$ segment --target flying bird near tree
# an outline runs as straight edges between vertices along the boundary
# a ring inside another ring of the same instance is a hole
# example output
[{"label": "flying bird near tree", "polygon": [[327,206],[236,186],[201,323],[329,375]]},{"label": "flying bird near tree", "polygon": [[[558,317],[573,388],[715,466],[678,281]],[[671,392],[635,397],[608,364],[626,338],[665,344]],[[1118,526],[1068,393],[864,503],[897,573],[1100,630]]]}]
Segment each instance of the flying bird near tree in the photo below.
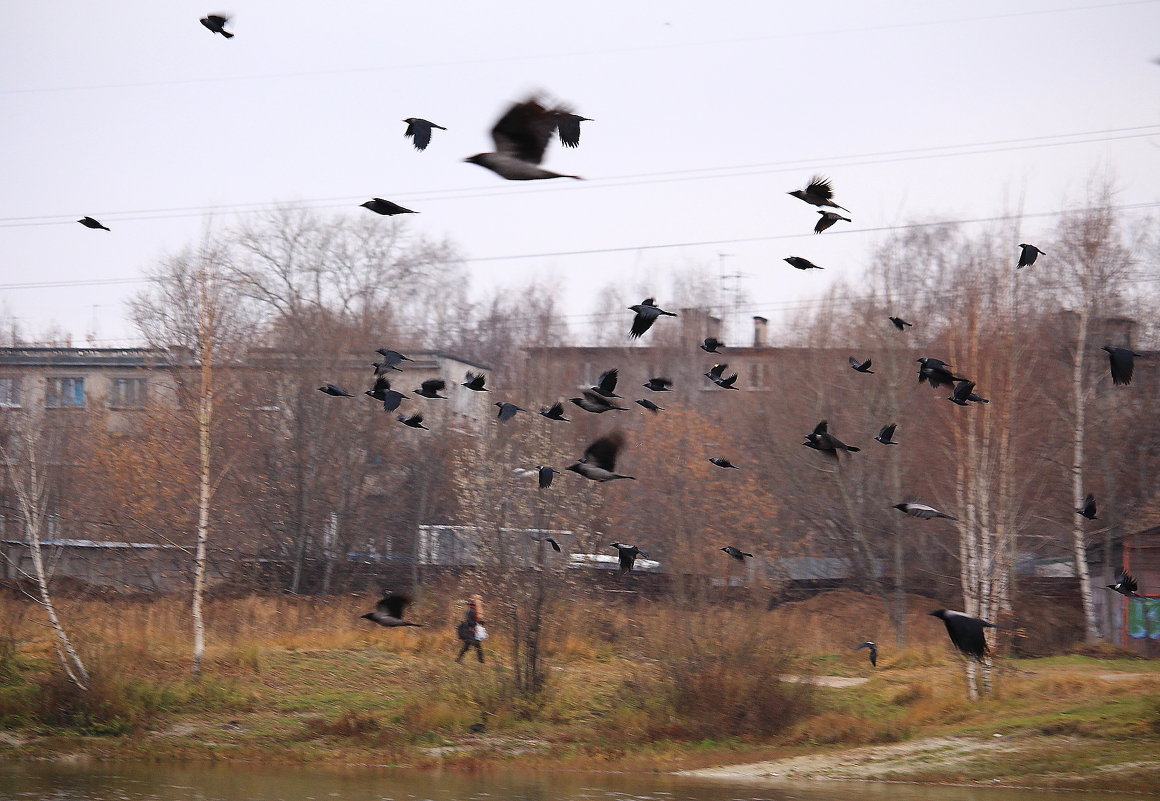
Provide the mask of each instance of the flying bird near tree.
[{"label": "flying bird near tree", "polygon": [[622,432],[615,431],[592,442],[578,461],[566,469],[593,481],[604,482],[619,479],[634,479],[634,477],[614,472],[617,457],[626,442]]},{"label": "flying bird near tree", "polygon": [[621,398],[614,392],[618,381],[619,373],[618,368],[611,368],[600,375],[597,383],[590,388],[591,391],[605,398]]},{"label": "flying bird near tree", "polygon": [[856,371],[868,374],[875,374],[870,368],[873,360],[869,359],[860,362],[859,360],[852,356],[848,360],[851,368]]},{"label": "flying bird near tree", "polygon": [[405,609],[411,604],[411,598],[406,595],[394,593],[387,591],[382,599],[377,603],[374,611],[364,614],[361,618],[370,620],[384,627],[419,627],[424,625],[404,620]]},{"label": "flying bird near tree", "polygon": [[590,390],[584,390],[581,397],[575,397],[570,399],[570,401],[584,410],[595,414],[599,414],[614,410],[627,411],[627,408],[616,405],[609,399]]},{"label": "flying bird near tree", "polygon": [[660,316],[678,316],[677,314],[663,310],[656,306],[654,298],[647,298],[639,304],[634,305],[628,308],[636,313],[634,317],[629,335],[630,338],[638,338],[646,332]]},{"label": "flying bird near tree", "polygon": [[710,353],[718,353],[720,348],[725,347],[725,343],[714,337],[706,337],[699,347],[703,350]]},{"label": "flying bird near tree", "polygon": [[820,269],[824,269],[806,258],[797,256],[784,257],[784,261],[785,261],[798,270]]},{"label": "flying bird near tree", "polygon": [[211,14],[199,20],[202,25],[213,33],[220,34],[227,39],[233,38],[234,34],[225,30],[224,26],[229,22],[229,18],[225,16],[216,14]]},{"label": "flying bird near tree", "polygon": [[898,445],[898,443],[892,439],[898,424],[892,423],[882,427],[875,440],[885,445]]},{"label": "flying bird near tree", "polygon": [[989,403],[990,401],[974,392],[975,383],[971,381],[962,379],[957,381],[951,396],[946,399],[959,406],[967,406],[968,402],[979,403]]},{"label": "flying bird near tree", "polygon": [[1085,498],[1081,507],[1074,511],[1089,520],[1097,520],[1097,509],[1094,495],[1089,493]]},{"label": "flying bird near tree", "polygon": [[1144,354],[1136,353],[1130,349],[1103,345],[1102,350],[1106,351],[1109,355],[1110,369],[1114,385],[1129,385],[1132,381],[1134,369],[1134,357],[1143,357]]},{"label": "flying bird near tree", "polygon": [[828,432],[828,421],[822,420],[815,427],[813,431],[805,436],[806,441],[803,445],[822,452],[836,460],[839,458],[839,451],[854,452],[860,452],[860,447],[847,445],[833,435]]},{"label": "flying bird near tree", "polygon": [[632,572],[637,556],[647,558],[648,554],[634,545],[628,545],[617,542],[613,542],[609,547],[614,547],[618,549],[619,568],[621,574]]},{"label": "flying bird near tree", "polygon": [[581,179],[576,175],[567,175],[547,170],[539,166],[553,134],[557,129],[559,114],[571,112],[565,108],[547,109],[533,97],[510,107],[492,128],[491,134],[496,152],[479,153],[464,160],[486,168],[508,180],[532,180],[562,177]]},{"label": "flying bird near tree", "polygon": [[921,364],[918,375],[919,384],[926,381],[935,389],[942,385],[953,389],[955,382],[967,380],[952,374],[949,365],[936,358],[924,357],[916,360]]},{"label": "flying bird near tree", "polygon": [[328,383],[323,386],[318,388],[318,390],[330,396],[337,397],[354,397],[354,395],[337,385],[330,383]]},{"label": "flying bird near tree", "polygon": [[642,386],[654,392],[663,392],[670,391],[673,384],[671,379],[663,377],[654,377]]},{"label": "flying bird near tree", "polygon": [[1138,584],[1136,579],[1130,574],[1125,571],[1121,571],[1117,575],[1115,584],[1105,585],[1105,588],[1125,596],[1133,598],[1143,598],[1138,593]]},{"label": "flying bird near tree", "polygon": [[414,414],[409,417],[399,413],[396,418],[398,421],[409,427],[418,429],[431,430],[422,424],[424,417],[420,414]]},{"label": "flying bird near tree", "polygon": [[957,518],[924,504],[911,502],[905,502],[892,505],[892,508],[896,509],[910,516],[920,519],[927,520],[935,518],[943,518],[951,520],[957,520]]},{"label": "flying bird near tree", "polygon": [[565,422],[570,422],[570,420],[564,416],[562,401],[558,401],[549,407],[544,407],[540,409],[539,414],[550,420]]},{"label": "flying bird near tree", "polygon": [[562,145],[571,148],[576,148],[579,144],[581,129],[580,123],[584,121],[593,121],[592,119],[578,115],[566,110],[556,110],[555,117],[558,134]]},{"label": "flying bird near tree", "polygon": [[913,327],[912,323],[906,321],[899,317],[892,316],[888,318],[893,325],[900,331],[904,331],[907,326]]},{"label": "flying bird near tree", "polygon": [[549,466],[542,465],[537,467],[538,485],[540,489],[546,489],[551,486],[554,476],[560,472]]},{"label": "flying bird near tree", "polygon": [[374,385],[371,390],[367,390],[365,394],[383,403],[385,411],[390,412],[396,410],[402,401],[407,397],[402,393],[392,389],[389,380],[384,376],[378,376]]},{"label": "flying bird near tree", "polygon": [[407,125],[404,136],[412,138],[415,149],[421,151],[425,150],[431,140],[432,133],[432,129],[448,130],[446,128],[425,119],[421,118],[410,117],[403,120]]},{"label": "flying bird near tree", "polygon": [[857,646],[854,647],[854,650],[859,650],[864,648],[869,649],[869,660],[873,668],[876,666],[878,655],[878,647],[873,641],[866,641]]},{"label": "flying bird near tree", "polygon": [[944,609],[938,609],[928,614],[942,619],[953,645],[961,652],[967,656],[981,662],[990,654],[984,632],[984,628],[999,628],[994,624],[961,612]]},{"label": "flying bird near tree", "polygon": [[804,190],[798,189],[787,193],[814,206],[837,208],[848,212],[849,210],[833,202],[833,191],[830,180],[820,175],[815,175],[809,182]]},{"label": "flying bird near tree", "polygon": [[823,211],[818,211],[819,215],[821,215],[814,228],[814,233],[819,234],[831,227],[838,221],[853,222],[850,218],[845,217],[835,212]]},{"label": "flying bird near tree", "polygon": [[722,457],[712,457],[708,459],[708,461],[718,467],[722,468],[741,469],[732,463],[727,459]]},{"label": "flying bird near tree", "polygon": [[513,418],[519,411],[526,411],[523,408],[511,403],[498,401],[494,404],[499,410],[497,415],[499,422],[505,422]]},{"label": "flying bird near tree", "polygon": [[553,537],[549,536],[544,537],[539,539],[539,541],[545,542],[550,544],[553,549],[557,552],[561,552],[561,547],[557,541]]},{"label": "flying bird near tree", "polygon": [[646,399],[640,399],[635,401],[639,405],[653,413],[657,413],[664,410],[664,407],[661,407],[650,400]]},{"label": "flying bird near tree", "polygon": [[719,550],[723,551],[733,559],[743,563],[746,557],[753,558],[754,554],[745,552],[734,546],[726,546],[719,549]]},{"label": "flying bird near tree", "polygon": [[407,213],[418,213],[387,200],[376,197],[359,205],[381,215],[390,216]]},{"label": "flying bird near tree", "polygon": [[488,391],[485,385],[486,379],[486,375],[482,373],[477,374],[468,370],[465,376],[465,381],[461,385],[470,390],[479,392]]},{"label": "flying bird near tree", "polygon": [[704,374],[713,383],[725,389],[739,390],[739,388],[734,386],[738,374],[734,373],[724,378],[724,370],[729,366],[723,362],[720,364],[715,364],[709,371]]},{"label": "flying bird near tree", "polygon": [[1021,250],[1017,266],[1017,269],[1033,265],[1039,255],[1045,255],[1043,251],[1039,250],[1036,246],[1022,243],[1018,245]]},{"label": "flying bird near tree", "polygon": [[381,348],[376,351],[382,357],[382,361],[375,364],[377,373],[386,372],[387,368],[402,372],[397,366],[403,361],[414,361],[398,351],[384,348]]},{"label": "flying bird near tree", "polygon": [[89,229],[100,229],[109,231],[112,230],[105,226],[97,220],[89,216],[85,216],[76,221]]},{"label": "flying bird near tree", "polygon": [[412,393],[429,399],[446,399],[448,397],[438,394],[446,388],[446,382],[442,379],[429,379],[422,382],[420,388]]}]

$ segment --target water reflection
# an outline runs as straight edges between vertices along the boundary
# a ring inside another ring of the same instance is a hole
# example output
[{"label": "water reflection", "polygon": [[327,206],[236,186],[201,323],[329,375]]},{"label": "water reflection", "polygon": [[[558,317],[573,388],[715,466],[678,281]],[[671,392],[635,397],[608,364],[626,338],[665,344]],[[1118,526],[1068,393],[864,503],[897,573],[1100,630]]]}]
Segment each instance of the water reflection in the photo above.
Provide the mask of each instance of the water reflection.
[{"label": "water reflection", "polygon": [[722,782],[663,775],[625,774],[493,772],[484,773],[433,772],[396,769],[343,769],[230,765],[68,764],[35,762],[0,765],[0,800],[29,801],[886,801],[1093,801],[1103,795],[1090,793],[835,782]]}]

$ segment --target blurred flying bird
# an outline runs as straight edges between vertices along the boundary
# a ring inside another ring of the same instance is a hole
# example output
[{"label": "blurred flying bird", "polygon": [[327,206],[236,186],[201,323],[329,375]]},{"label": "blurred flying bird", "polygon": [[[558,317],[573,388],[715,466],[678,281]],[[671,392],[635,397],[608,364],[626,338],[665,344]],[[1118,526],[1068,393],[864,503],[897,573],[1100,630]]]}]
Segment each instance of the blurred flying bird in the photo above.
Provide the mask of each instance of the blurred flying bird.
[{"label": "blurred flying bird", "polygon": [[446,128],[425,119],[421,118],[410,117],[403,120],[407,125],[404,135],[412,138],[415,149],[421,151],[425,150],[430,142],[433,128],[437,128],[441,130],[447,130]]},{"label": "blurred flying bird", "polygon": [[559,113],[568,113],[567,109],[559,108],[550,110],[541,105],[535,98],[512,105],[492,128],[491,134],[496,152],[475,154],[464,161],[487,168],[506,180],[531,180],[561,177],[580,179],[580,176],[560,174],[539,167],[550,140],[557,127]]},{"label": "blurred flying bird", "polygon": [[105,226],[97,220],[88,216],[86,216],[76,221],[89,229],[100,229],[109,231],[112,230]]},{"label": "blurred flying bird", "polygon": [[850,367],[856,371],[869,374],[874,374],[872,370],[868,369],[872,366],[872,360],[868,359],[863,362],[859,362],[856,358],[851,356],[849,360]]},{"label": "blurred flying bird", "polygon": [[785,261],[798,270],[820,269],[824,269],[804,257],[794,256],[784,258]]},{"label": "blurred flying bird", "polygon": [[925,357],[915,360],[921,364],[918,376],[919,383],[926,381],[934,388],[941,386],[953,387],[955,382],[966,380],[951,373],[949,365],[936,358]]},{"label": "blurred flying bird", "polygon": [[795,190],[787,193],[810,204],[820,207],[831,207],[841,209],[848,212],[849,210],[833,202],[833,191],[830,180],[820,175],[815,175],[809,182],[804,190]]},{"label": "blurred flying bird", "polygon": [[398,414],[396,419],[400,422],[407,426],[418,429],[429,430],[426,426],[422,425],[423,417],[421,414],[414,414],[409,417],[402,414]]},{"label": "blurred flying bird", "polygon": [[437,394],[445,389],[447,383],[442,379],[429,379],[422,382],[420,388],[412,393],[430,399],[446,399],[446,396]]},{"label": "blurred flying bird", "polygon": [[892,324],[900,331],[904,331],[906,327],[914,325],[906,321],[899,317],[892,316],[888,318]]},{"label": "blurred flying bird", "polygon": [[540,489],[546,489],[551,486],[554,476],[560,472],[549,466],[542,465],[537,467],[538,485]]},{"label": "blurred flying bird", "polygon": [[724,370],[729,366],[724,363],[716,364],[704,375],[715,384],[725,389],[739,390],[734,385],[738,375],[734,373],[727,377],[723,377]]},{"label": "blurred flying bird", "polygon": [[663,392],[670,391],[673,383],[671,379],[663,377],[654,377],[642,386],[654,392]]},{"label": "blurred flying bird", "polygon": [[1130,349],[1111,346],[1103,346],[1102,349],[1109,353],[1110,369],[1114,385],[1129,385],[1132,381],[1134,369],[1134,357],[1143,357],[1144,354],[1136,353]]},{"label": "blurred flying bird", "polygon": [[885,445],[897,445],[898,443],[892,439],[898,424],[892,423],[883,427],[874,439]]},{"label": "blurred flying bird", "polygon": [[1022,243],[1018,245],[1021,249],[1019,260],[1017,265],[1017,269],[1033,265],[1039,255],[1045,255],[1043,251],[1039,250],[1036,246]]},{"label": "blurred flying bird", "polygon": [[596,385],[591,387],[591,391],[605,398],[621,398],[614,391],[618,381],[619,372],[617,368],[611,368],[600,375],[599,379]]},{"label": "blurred flying bird", "polygon": [[744,552],[733,546],[726,546],[719,549],[737,561],[744,562],[745,557],[751,557],[755,556],[751,553]]},{"label": "blurred flying bird", "polygon": [[596,440],[589,445],[582,458],[566,469],[594,481],[603,482],[619,479],[634,479],[634,477],[615,473],[615,463],[618,455],[625,443],[624,435],[619,431],[615,431]]},{"label": "blurred flying bird", "polygon": [[916,518],[926,520],[936,518],[942,518],[952,520],[958,519],[922,503],[905,502],[892,505],[892,507],[906,514]]},{"label": "blurred flying bird", "polygon": [[639,338],[650,328],[659,316],[679,316],[674,313],[665,311],[656,306],[654,298],[647,298],[639,304],[634,305],[628,308],[636,313],[633,320],[629,334],[629,338]]},{"label": "blurred flying bird", "polygon": [[404,627],[408,626],[417,627],[424,625],[404,620],[405,609],[411,604],[410,596],[394,593],[387,591],[384,596],[375,606],[375,611],[364,614],[361,618],[370,620],[384,627]]},{"label": "blurred flying bird", "polygon": [[364,392],[369,396],[382,402],[385,410],[389,412],[395,410],[406,397],[403,393],[391,389],[389,380],[383,376],[379,376],[376,381],[372,389]]},{"label": "blurred flying bird", "polygon": [[488,391],[485,386],[486,375],[482,373],[477,374],[473,372],[468,371],[465,377],[465,381],[461,385],[470,390],[479,392],[484,391]]},{"label": "blurred flying bird", "polygon": [[928,614],[942,619],[952,642],[957,649],[969,657],[981,662],[988,656],[989,652],[984,633],[984,628],[998,628],[995,624],[969,616],[961,612],[944,609],[938,609]]},{"label": "blurred flying bird", "polygon": [[403,361],[414,361],[400,352],[390,349],[380,348],[376,352],[382,356],[382,362],[376,364],[376,368],[381,367],[388,369],[393,369],[401,372],[397,365]]},{"label": "blurred flying bird", "polygon": [[371,200],[365,202],[359,205],[379,214],[389,216],[407,213],[418,213],[387,200],[376,197]]},{"label": "blurred flying bird", "polygon": [[703,350],[710,353],[718,353],[720,348],[725,347],[725,343],[713,337],[707,337],[699,347]]},{"label": "blurred flying bird", "polygon": [[546,418],[552,420],[566,422],[570,422],[570,420],[564,416],[562,401],[558,401],[549,407],[544,407],[540,409],[539,413]]},{"label": "blurred flying bird", "polygon": [[572,148],[578,147],[581,132],[580,123],[584,121],[592,121],[594,120],[570,112],[566,110],[556,110],[555,117],[558,134],[562,145]]},{"label": "blurred flying bird", "polygon": [[561,552],[561,548],[558,542],[551,536],[547,536],[539,539],[541,541],[546,542],[550,544],[553,549],[557,552]]},{"label": "blurred flying bird", "polygon": [[843,217],[835,212],[823,211],[817,212],[821,215],[814,228],[814,233],[819,234],[831,227],[838,221],[853,222],[850,218]]},{"label": "blurred flying bird", "polygon": [[500,422],[505,422],[513,418],[519,411],[527,411],[516,405],[506,402],[497,402],[494,404],[499,410],[497,417]]},{"label": "blurred flying bird", "polygon": [[1104,587],[1127,597],[1143,598],[1138,593],[1138,584],[1136,579],[1130,574],[1125,571],[1122,571],[1116,575],[1116,583]]},{"label": "blurred flying bird", "polygon": [[960,406],[967,406],[968,402],[981,403],[990,403],[989,399],[984,398],[974,392],[975,383],[961,378],[955,385],[952,396],[946,399]]},{"label": "blurred flying bird", "polygon": [[827,420],[822,420],[815,427],[813,431],[805,436],[806,441],[802,444],[824,453],[835,459],[839,459],[839,451],[854,452],[860,452],[860,447],[847,445],[833,435],[828,432],[828,424]]},{"label": "blurred flying bird", "polygon": [[707,461],[721,468],[726,468],[739,469],[736,465],[732,464],[728,459],[720,457],[711,457]]},{"label": "blurred flying bird", "polygon": [[1097,509],[1094,495],[1089,493],[1084,499],[1082,507],[1076,510],[1076,513],[1090,520],[1097,520]]},{"label": "blurred flying bird", "polygon": [[610,400],[596,393],[589,390],[584,390],[581,397],[570,398],[570,401],[584,410],[596,414],[600,414],[608,411],[615,410],[625,411],[628,409],[616,405]]},{"label": "blurred flying bird", "polygon": [[648,410],[654,413],[657,413],[664,410],[664,407],[659,406],[650,400],[646,399],[641,399],[634,401],[639,405]]},{"label": "blurred flying bird", "polygon": [[866,641],[857,646],[854,647],[854,650],[859,650],[865,648],[869,649],[869,660],[873,668],[876,667],[878,652],[878,647],[873,641]]},{"label": "blurred flying bird", "polygon": [[318,390],[328,395],[336,397],[355,397],[353,395],[337,385],[330,383],[328,383],[323,386],[318,388]]},{"label": "blurred flying bird", "polygon": [[634,545],[628,545],[617,542],[613,542],[609,547],[614,547],[618,549],[619,569],[622,574],[630,572],[634,568],[635,559],[639,556],[647,558],[648,554]]},{"label": "blurred flying bird", "polygon": [[222,15],[215,14],[211,14],[199,20],[202,25],[213,33],[220,34],[227,39],[233,38],[234,34],[225,30],[224,26],[228,23],[230,18]]}]

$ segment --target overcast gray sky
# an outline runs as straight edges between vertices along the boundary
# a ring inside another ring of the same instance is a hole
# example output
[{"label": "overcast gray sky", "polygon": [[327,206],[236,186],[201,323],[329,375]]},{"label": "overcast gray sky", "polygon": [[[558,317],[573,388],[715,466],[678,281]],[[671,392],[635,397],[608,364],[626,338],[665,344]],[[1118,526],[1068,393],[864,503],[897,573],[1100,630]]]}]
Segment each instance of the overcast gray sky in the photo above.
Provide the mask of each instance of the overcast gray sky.
[{"label": "overcast gray sky", "polygon": [[[46,2],[7,4],[0,40],[0,317],[15,317],[27,336],[55,323],[100,345],[134,344],[123,306],[147,266],[201,237],[208,216],[226,227],[247,210],[290,202],[366,215],[356,204],[378,195],[423,212],[409,219],[418,231],[454,240],[467,258],[475,292],[541,275],[557,280],[575,313],[592,312],[597,288],[618,281],[631,304],[642,286],[655,286],[662,306],[667,273],[695,263],[740,273],[754,313],[776,314],[787,300],[818,297],[831,280],[860,271],[883,229],[917,220],[972,219],[1022,211],[1028,215],[1012,247],[1050,229],[1065,201],[1079,202],[1092,175],[1112,173],[1130,219],[1158,212],[1160,182],[1160,2],[853,2],[801,3],[740,1],[639,3],[317,2],[238,0],[227,5],[127,0],[118,3]],[[491,147],[488,130],[507,104],[541,88],[588,116],[579,150],[550,147],[544,166],[585,176],[588,181],[508,182],[461,159]],[[828,174],[854,221],[814,237],[814,209],[786,194],[817,172]],[[448,127],[420,154],[401,136],[405,116],[423,116]],[[210,34],[197,20],[213,11],[231,14],[232,41]],[[828,270],[799,274],[780,259],[802,254]],[[83,214],[100,218],[113,232],[91,231],[73,222]]]}]

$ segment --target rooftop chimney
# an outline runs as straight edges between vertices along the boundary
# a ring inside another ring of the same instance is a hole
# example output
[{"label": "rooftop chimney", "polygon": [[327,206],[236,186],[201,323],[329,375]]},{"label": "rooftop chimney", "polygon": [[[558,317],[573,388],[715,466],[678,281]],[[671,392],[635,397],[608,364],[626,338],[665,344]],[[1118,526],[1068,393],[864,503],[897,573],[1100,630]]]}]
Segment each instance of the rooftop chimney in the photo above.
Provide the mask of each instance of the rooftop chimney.
[{"label": "rooftop chimney", "polygon": [[767,337],[768,327],[768,319],[761,316],[753,316],[754,327],[753,332],[753,348],[763,348],[768,347]]}]

